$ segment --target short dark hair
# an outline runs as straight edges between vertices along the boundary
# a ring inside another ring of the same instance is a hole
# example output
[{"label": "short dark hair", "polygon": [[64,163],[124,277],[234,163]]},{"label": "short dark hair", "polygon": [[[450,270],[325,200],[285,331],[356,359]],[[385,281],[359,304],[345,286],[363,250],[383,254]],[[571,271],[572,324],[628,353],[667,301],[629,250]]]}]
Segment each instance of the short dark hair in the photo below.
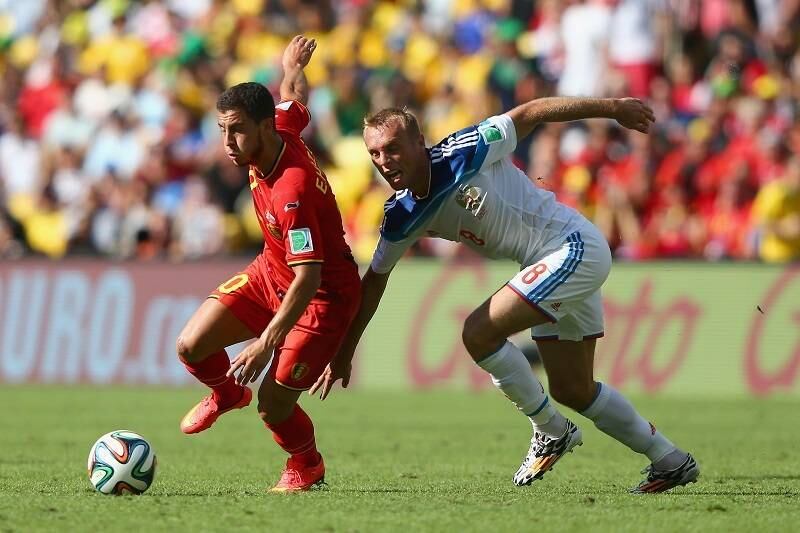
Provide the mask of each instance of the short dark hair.
[{"label": "short dark hair", "polygon": [[363,123],[365,129],[369,127],[379,128],[384,127],[390,123],[398,122],[402,125],[405,132],[412,138],[418,138],[421,132],[418,122],[415,116],[405,108],[391,107],[393,108],[387,108],[366,116]]},{"label": "short dark hair", "polygon": [[258,123],[266,119],[274,119],[275,113],[275,105],[273,97],[268,89],[259,83],[253,82],[245,82],[233,86],[227,89],[221,94],[217,100],[216,107],[219,112],[224,112],[234,110],[242,111],[250,118]]}]

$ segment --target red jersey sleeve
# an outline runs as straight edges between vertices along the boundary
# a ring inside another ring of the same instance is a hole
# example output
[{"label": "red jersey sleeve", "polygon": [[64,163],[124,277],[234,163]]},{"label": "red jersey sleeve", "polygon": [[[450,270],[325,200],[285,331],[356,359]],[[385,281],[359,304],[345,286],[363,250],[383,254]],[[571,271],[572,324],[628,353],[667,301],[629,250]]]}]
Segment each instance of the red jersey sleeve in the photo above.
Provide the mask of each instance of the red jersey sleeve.
[{"label": "red jersey sleeve", "polygon": [[284,237],[284,244],[286,252],[285,261],[290,266],[300,264],[324,261],[323,239],[319,215],[320,211],[317,207],[320,193],[313,184],[313,180],[306,179],[306,171],[301,169],[292,169],[290,179],[285,180],[281,188],[273,193],[273,207]]},{"label": "red jersey sleeve", "polygon": [[276,105],[275,110],[275,124],[276,130],[283,130],[298,135],[303,131],[310,121],[310,114],[308,110],[302,103],[292,100],[286,100]]}]

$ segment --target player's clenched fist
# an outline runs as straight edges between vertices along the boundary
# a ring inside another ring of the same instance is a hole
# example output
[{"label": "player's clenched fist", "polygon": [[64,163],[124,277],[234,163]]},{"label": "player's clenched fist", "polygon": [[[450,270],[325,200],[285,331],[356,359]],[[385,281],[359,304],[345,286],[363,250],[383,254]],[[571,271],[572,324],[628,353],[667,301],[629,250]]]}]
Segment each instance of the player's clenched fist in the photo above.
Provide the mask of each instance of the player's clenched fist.
[{"label": "player's clenched fist", "polygon": [[626,128],[636,130],[644,133],[648,133],[650,124],[655,121],[655,116],[653,110],[639,99],[633,98],[622,98],[616,100],[616,109],[615,118],[619,124]]},{"label": "player's clenched fist", "polygon": [[316,41],[313,39],[308,39],[301,35],[297,35],[291,41],[284,51],[282,62],[284,70],[289,71],[295,69],[301,69],[307,65],[316,47]]}]

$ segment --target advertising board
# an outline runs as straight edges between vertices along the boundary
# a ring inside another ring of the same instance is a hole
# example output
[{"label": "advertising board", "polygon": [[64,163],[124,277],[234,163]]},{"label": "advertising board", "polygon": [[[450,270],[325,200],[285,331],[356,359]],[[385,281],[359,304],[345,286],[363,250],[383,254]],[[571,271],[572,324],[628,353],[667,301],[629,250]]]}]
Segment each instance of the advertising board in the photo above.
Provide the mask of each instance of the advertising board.
[{"label": "advertising board", "polygon": [[[615,265],[605,288],[606,336],[597,343],[596,377],[623,389],[643,393],[744,394],[800,393],[800,268],[746,264],[648,263]],[[174,355],[174,338],[209,291],[244,266],[245,261],[181,264],[156,263],[144,264],[82,261],[50,262],[29,261],[0,264],[0,382],[185,384],[192,381]],[[485,374],[470,361],[461,343],[462,320],[480,303],[516,273],[516,265],[503,262],[456,262],[405,260],[393,272],[386,295],[359,348],[354,379],[355,386],[402,388],[454,387],[480,389],[491,386]],[[526,343],[525,335],[514,339]]]}]

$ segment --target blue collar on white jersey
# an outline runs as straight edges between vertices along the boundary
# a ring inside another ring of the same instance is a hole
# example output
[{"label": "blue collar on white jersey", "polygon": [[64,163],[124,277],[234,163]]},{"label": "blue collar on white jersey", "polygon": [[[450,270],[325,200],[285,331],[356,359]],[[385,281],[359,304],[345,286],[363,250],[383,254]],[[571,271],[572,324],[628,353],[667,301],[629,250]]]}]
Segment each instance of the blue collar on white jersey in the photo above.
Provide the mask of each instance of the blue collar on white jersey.
[{"label": "blue collar on white jersey", "polygon": [[393,242],[402,241],[411,235],[435,214],[447,196],[460,184],[472,177],[481,167],[488,152],[488,146],[475,125],[461,130],[449,136],[436,145],[426,151],[430,162],[430,185],[428,195],[424,198],[415,198],[409,189],[396,192],[384,205],[385,215],[380,229],[382,237]]}]

